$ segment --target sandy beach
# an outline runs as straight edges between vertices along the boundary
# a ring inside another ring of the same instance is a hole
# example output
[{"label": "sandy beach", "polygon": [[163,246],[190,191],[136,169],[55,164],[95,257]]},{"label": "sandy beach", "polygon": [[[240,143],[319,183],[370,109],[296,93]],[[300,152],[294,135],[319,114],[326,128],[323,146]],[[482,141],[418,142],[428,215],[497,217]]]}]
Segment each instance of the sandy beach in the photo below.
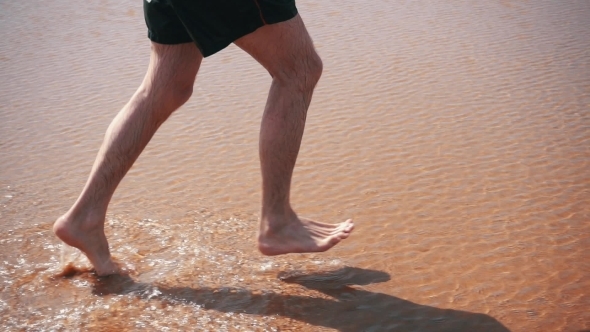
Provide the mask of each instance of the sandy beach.
[{"label": "sandy beach", "polygon": [[[9,331],[590,331],[590,1],[384,1],[298,1],[298,8],[324,64],[323,75],[315,91],[293,180],[292,201],[299,214],[329,223],[354,218],[356,227],[351,237],[326,253],[265,257],[255,249],[261,196],[258,139],[260,121],[271,78],[257,62],[234,45],[203,61],[191,99],[162,126],[116,191],[107,214],[107,231],[113,255],[133,272],[129,276],[97,277],[89,271],[61,278],[62,261],[76,258],[68,251],[63,259],[60,243],[51,231],[51,224],[73,204],[86,180],[108,124],[139,86],[148,65],[150,48],[140,2],[0,1],[0,227],[0,327]],[[76,257],[79,268],[87,263]]]}]

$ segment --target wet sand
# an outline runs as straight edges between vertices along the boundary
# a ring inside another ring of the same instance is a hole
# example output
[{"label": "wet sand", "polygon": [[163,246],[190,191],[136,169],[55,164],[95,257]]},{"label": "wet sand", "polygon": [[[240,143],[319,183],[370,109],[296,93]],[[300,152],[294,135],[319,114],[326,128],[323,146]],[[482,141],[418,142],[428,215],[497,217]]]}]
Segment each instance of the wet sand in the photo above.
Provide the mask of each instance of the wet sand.
[{"label": "wet sand", "polygon": [[254,248],[260,197],[257,133],[270,79],[262,67],[234,45],[203,62],[192,99],[163,125],[116,192],[106,219],[113,254],[134,271],[130,276],[98,278],[87,272],[60,279],[60,246],[50,230],[52,222],[73,203],[85,181],[108,124],[141,82],[148,64],[149,46],[140,2],[74,3],[60,0],[42,5],[29,0],[0,2],[0,223],[5,233],[0,239],[0,325],[6,330],[50,331],[55,330],[361,331],[577,331],[590,329],[590,62],[590,4],[586,1],[427,1],[378,3],[299,1],[300,10],[324,63],[324,72],[311,105],[302,148],[295,171],[292,198],[296,209],[303,215],[331,223],[353,217],[357,228],[351,237],[328,253],[263,257]]}]

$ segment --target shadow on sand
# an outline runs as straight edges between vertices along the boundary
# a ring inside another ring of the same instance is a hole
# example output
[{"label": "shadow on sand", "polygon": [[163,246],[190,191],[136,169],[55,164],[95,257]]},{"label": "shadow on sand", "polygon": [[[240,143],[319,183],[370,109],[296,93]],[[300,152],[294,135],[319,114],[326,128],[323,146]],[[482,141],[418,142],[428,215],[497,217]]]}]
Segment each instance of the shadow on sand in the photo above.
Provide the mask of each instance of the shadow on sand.
[{"label": "shadow on sand", "polygon": [[171,303],[189,303],[198,305],[208,310],[259,315],[277,315],[305,322],[312,325],[332,328],[341,331],[510,331],[497,320],[487,315],[448,309],[442,309],[418,304],[389,295],[351,288],[350,285],[365,285],[389,280],[390,276],[386,272],[356,268],[346,267],[335,271],[318,274],[280,274],[279,278],[288,283],[295,283],[328,295],[329,299],[316,297],[279,294],[272,292],[255,292],[240,288],[208,288],[168,287],[164,285],[140,283],[127,276],[114,276],[96,279],[92,292],[97,295],[120,294],[133,294],[145,299],[157,299]]}]

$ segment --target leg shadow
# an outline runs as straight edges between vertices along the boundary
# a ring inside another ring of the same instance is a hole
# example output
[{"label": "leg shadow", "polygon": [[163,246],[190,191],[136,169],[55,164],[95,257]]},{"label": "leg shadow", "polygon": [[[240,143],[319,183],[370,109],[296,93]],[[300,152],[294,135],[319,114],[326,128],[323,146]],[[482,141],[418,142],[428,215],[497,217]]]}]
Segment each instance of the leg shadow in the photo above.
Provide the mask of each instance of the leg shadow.
[{"label": "leg shadow", "polygon": [[351,288],[350,285],[363,285],[390,280],[389,276],[386,272],[347,267],[332,272],[309,274],[300,273],[280,274],[279,278],[288,283],[295,283],[327,295],[330,299],[306,296],[278,294],[273,292],[255,292],[240,288],[210,288],[170,287],[162,285],[140,283],[127,276],[114,276],[98,279],[93,286],[93,293],[97,295],[118,294],[132,294],[147,299],[159,299],[170,304],[179,303],[189,303],[199,305],[205,309],[226,312],[262,315],[278,315],[308,323],[312,325],[332,328],[343,332],[366,331],[509,331],[504,325],[488,315],[448,309],[442,309],[418,304],[389,295]]}]

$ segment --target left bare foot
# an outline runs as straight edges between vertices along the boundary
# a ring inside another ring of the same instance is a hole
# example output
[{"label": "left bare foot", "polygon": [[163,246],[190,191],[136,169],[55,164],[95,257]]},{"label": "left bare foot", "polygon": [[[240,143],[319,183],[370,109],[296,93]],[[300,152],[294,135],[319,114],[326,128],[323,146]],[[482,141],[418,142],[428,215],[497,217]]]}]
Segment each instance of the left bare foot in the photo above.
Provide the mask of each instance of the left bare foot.
[{"label": "left bare foot", "polygon": [[265,255],[277,255],[291,253],[303,253],[322,252],[331,248],[348,237],[354,228],[353,220],[349,219],[339,224],[329,224],[313,221],[308,219],[300,218],[293,211],[288,217],[280,216],[270,216],[261,219],[261,231],[258,236],[258,247],[260,252]]},{"label": "left bare foot", "polygon": [[53,230],[57,237],[66,244],[82,251],[87,257],[93,266],[98,276],[103,276],[120,273],[121,269],[113,260],[110,254],[107,240],[100,220],[86,220],[78,219],[70,212],[69,212],[57,219],[53,226]]}]

